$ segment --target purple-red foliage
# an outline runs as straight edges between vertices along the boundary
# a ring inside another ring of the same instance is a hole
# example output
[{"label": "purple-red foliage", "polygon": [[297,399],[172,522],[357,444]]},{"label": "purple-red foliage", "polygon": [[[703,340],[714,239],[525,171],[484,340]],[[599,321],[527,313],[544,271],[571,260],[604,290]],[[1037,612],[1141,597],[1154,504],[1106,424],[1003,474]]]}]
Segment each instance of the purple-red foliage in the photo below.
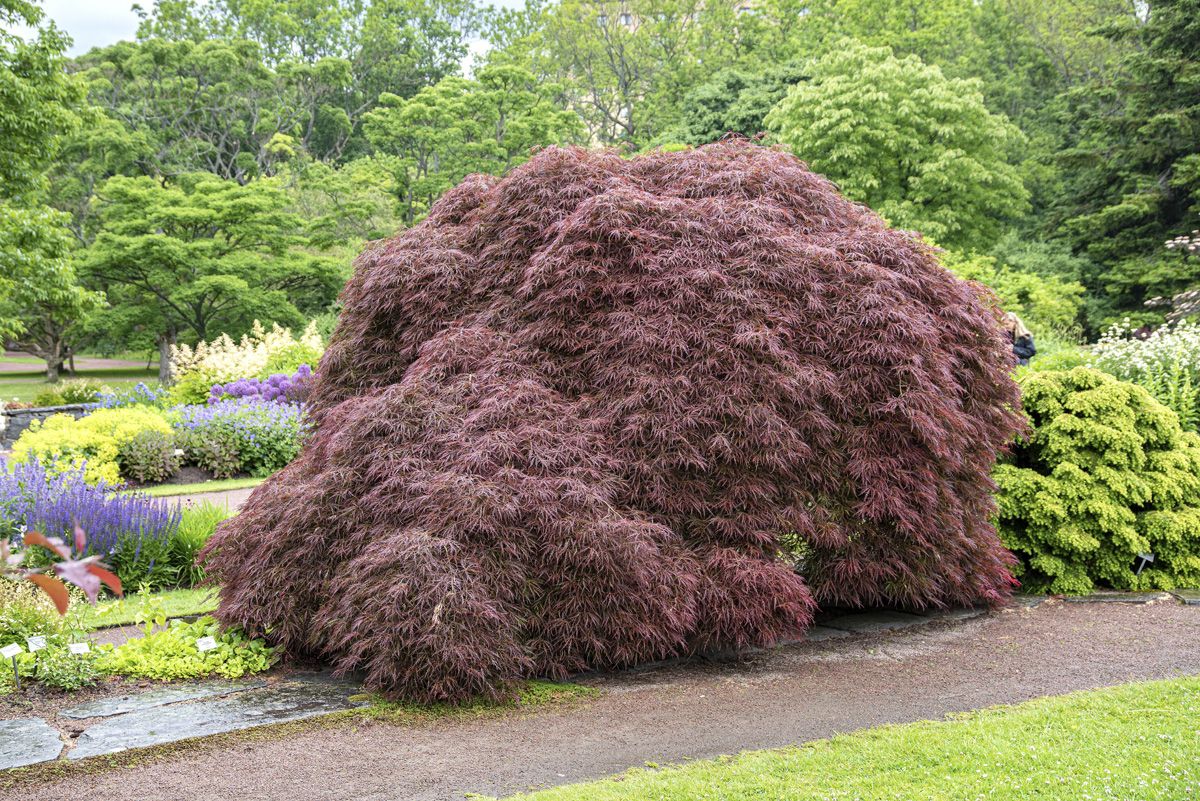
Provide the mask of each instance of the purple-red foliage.
[{"label": "purple-red foliage", "polygon": [[[298,653],[320,655],[344,670],[362,670],[370,687],[421,701],[496,694],[520,677],[617,666],[710,648],[769,643],[807,627],[814,604],[932,606],[997,602],[1011,592],[1010,558],[990,525],[993,459],[1020,427],[1009,349],[989,302],[938,265],[930,248],[841,197],[832,185],[786,153],[736,141],[626,160],[613,153],[548,148],[501,180],[474,175],[444,197],[422,224],[365,252],[343,296],[345,309],[309,396],[317,429],[299,459],[258,489],[209,545],[207,569],[222,584],[220,617]],[[799,541],[799,573],[783,545]]]}]

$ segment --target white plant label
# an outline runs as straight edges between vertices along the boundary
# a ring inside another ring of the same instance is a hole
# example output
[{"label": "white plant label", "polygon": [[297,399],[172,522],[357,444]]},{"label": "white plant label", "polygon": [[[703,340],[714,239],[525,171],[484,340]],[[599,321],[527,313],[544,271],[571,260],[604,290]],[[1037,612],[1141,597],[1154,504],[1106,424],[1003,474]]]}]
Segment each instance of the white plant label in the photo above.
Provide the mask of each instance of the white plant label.
[{"label": "white plant label", "polygon": [[178,448],[174,450],[174,455],[178,457],[182,457],[184,455],[184,451],[185,450]]},{"label": "white plant label", "polygon": [[215,649],[219,646],[214,637],[210,636],[206,636],[198,639],[196,642],[196,647],[201,653]]},{"label": "white plant label", "polygon": [[82,655],[90,652],[90,645],[84,641],[79,643],[70,643],[68,646],[70,653],[77,655]]},{"label": "white plant label", "polygon": [[45,649],[47,646],[46,638],[43,636],[35,636],[27,638],[27,649],[32,653]]},{"label": "white plant label", "polygon": [[0,656],[6,659],[11,659],[24,651],[18,643],[13,643],[0,649]]}]

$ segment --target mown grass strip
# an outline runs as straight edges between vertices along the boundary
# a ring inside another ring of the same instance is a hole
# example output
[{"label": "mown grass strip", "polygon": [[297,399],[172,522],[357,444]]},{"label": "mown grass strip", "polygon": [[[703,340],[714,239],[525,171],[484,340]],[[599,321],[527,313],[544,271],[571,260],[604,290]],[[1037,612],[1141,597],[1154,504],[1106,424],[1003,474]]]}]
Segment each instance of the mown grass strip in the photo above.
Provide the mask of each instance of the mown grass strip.
[{"label": "mown grass strip", "polygon": [[1130,684],[1114,688],[1039,699],[1012,707],[997,707],[957,716],[945,721],[886,726],[789,748],[753,752],[662,769],[636,769],[609,780],[566,786],[514,797],[527,801],[759,801],[912,801],[985,799],[995,801],[1083,801],[1090,799],[1137,799],[1141,801],[1174,801],[1200,797],[1200,676],[1175,680]]}]

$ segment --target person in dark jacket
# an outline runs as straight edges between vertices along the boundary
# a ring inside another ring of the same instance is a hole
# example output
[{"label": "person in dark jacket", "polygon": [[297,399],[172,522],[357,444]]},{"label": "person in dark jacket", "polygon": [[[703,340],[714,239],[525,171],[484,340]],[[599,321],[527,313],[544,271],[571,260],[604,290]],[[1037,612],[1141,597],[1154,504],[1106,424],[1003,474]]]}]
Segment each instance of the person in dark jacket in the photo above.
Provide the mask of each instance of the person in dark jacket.
[{"label": "person in dark jacket", "polygon": [[1004,316],[1003,321],[1005,330],[1012,344],[1013,350],[1019,365],[1028,365],[1030,360],[1036,353],[1036,349],[1032,334],[1015,313],[1007,312]]}]

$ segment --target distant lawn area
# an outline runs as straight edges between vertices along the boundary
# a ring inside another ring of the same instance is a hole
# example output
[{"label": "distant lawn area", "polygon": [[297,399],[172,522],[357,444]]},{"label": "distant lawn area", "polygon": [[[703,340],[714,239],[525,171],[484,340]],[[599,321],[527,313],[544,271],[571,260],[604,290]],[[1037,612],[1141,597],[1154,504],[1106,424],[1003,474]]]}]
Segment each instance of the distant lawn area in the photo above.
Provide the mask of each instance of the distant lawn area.
[{"label": "distant lawn area", "polygon": [[123,598],[100,601],[94,608],[85,604],[83,625],[87,628],[119,626],[145,621],[159,613],[169,618],[206,614],[216,609],[218,602],[218,589],[213,587],[167,590],[143,595],[132,591]]},{"label": "distant lawn area", "polygon": [[242,477],[244,478],[218,479],[202,482],[183,484],[164,484],[127,490],[127,492],[139,493],[155,497],[165,497],[219,492],[256,487],[265,481],[265,477]]},{"label": "distant lawn area", "polygon": [[609,780],[567,786],[515,797],[527,801],[790,801],[952,801],[982,799],[993,801],[1067,801],[1134,799],[1141,801],[1177,801],[1200,798],[1200,676],[1174,680],[1131,684],[1113,688],[1039,699],[1015,706],[986,709],[942,721],[880,727],[790,748],[753,752],[662,769],[638,769]]},{"label": "distant lawn area", "polygon": [[[53,386],[45,381],[43,370],[31,365],[31,369],[0,371],[0,401],[9,402],[15,401],[30,402],[42,391]],[[78,370],[74,377],[95,379],[115,389],[132,386],[139,382],[144,382],[151,385],[157,384],[158,378],[157,367],[149,368],[112,368],[85,370]],[[64,373],[63,381],[72,378]]]}]

